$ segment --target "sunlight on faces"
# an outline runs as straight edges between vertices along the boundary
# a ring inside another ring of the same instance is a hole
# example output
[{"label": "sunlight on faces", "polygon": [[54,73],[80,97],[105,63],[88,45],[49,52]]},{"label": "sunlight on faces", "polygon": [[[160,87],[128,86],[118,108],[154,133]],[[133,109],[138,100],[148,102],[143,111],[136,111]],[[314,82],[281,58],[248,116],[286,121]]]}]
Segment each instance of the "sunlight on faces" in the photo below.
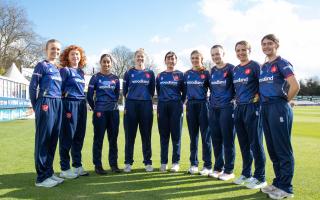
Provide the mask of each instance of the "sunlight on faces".
[{"label": "sunlight on faces", "polygon": [[104,73],[108,73],[110,70],[112,66],[112,59],[111,61],[110,57],[106,56],[100,61],[101,68],[101,72]]},{"label": "sunlight on faces", "polygon": [[141,51],[137,51],[137,53],[135,55],[135,62],[136,66],[140,66],[140,67],[144,65],[144,61],[145,57],[144,53]]},{"label": "sunlight on faces", "polygon": [[168,70],[173,70],[175,65],[176,65],[177,61],[177,59],[175,55],[173,54],[168,54],[165,59],[165,63],[167,67]]},{"label": "sunlight on faces", "polygon": [[48,45],[46,49],[47,57],[49,61],[52,61],[59,58],[61,50],[61,44],[57,42],[50,42],[52,43],[48,43]]},{"label": "sunlight on faces", "polygon": [[239,59],[241,63],[245,63],[245,62],[249,61],[250,50],[245,46],[247,45],[239,44],[238,44],[235,49],[237,58]]},{"label": "sunlight on faces", "polygon": [[71,66],[76,67],[78,67],[79,61],[80,63],[81,56],[80,51],[76,50],[71,50],[68,55],[68,60]]},{"label": "sunlight on faces", "polygon": [[203,59],[202,55],[199,54],[199,53],[195,53],[191,55],[191,61],[192,65],[194,68],[201,67],[202,65]]},{"label": "sunlight on faces", "polygon": [[265,55],[269,57],[272,57],[276,55],[277,54],[277,50],[279,47],[280,46],[273,41],[268,39],[263,39],[262,43],[261,41],[262,50]]},{"label": "sunlight on faces", "polygon": [[212,48],[211,51],[211,56],[212,60],[216,65],[220,65],[224,63],[223,59],[225,54],[223,49],[222,49],[218,47],[216,48]]}]

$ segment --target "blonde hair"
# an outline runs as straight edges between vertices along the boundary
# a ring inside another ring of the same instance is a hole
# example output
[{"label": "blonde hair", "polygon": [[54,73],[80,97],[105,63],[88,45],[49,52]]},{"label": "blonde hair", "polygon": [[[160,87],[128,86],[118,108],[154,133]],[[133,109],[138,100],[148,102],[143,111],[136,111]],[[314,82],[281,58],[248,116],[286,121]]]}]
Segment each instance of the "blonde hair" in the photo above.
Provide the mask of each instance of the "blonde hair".
[{"label": "blonde hair", "polygon": [[136,56],[139,52],[140,53],[145,54],[145,52],[143,48],[140,48],[136,50],[134,55]]},{"label": "blonde hair", "polygon": [[235,50],[237,46],[239,45],[243,45],[247,48],[245,49],[248,49],[251,54],[251,45],[249,44],[250,43],[244,40],[237,42],[235,46]]}]

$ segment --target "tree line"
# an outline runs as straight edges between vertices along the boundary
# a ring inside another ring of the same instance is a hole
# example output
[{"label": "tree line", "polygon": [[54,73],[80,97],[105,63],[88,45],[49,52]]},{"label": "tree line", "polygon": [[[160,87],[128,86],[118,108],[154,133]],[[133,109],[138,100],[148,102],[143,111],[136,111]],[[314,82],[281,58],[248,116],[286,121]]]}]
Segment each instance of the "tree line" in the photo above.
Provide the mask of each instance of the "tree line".
[{"label": "tree line", "polygon": [[320,81],[318,77],[309,77],[311,78],[307,78],[303,80],[298,81],[300,82],[300,90],[298,94],[300,96],[320,96]]},{"label": "tree line", "polygon": [[11,66],[13,62],[18,66],[32,66],[36,64],[43,56],[43,48],[44,39],[40,36],[34,32],[31,22],[27,18],[25,10],[17,5],[12,3],[8,3],[0,0],[0,75],[4,73],[6,69],[7,69]]}]

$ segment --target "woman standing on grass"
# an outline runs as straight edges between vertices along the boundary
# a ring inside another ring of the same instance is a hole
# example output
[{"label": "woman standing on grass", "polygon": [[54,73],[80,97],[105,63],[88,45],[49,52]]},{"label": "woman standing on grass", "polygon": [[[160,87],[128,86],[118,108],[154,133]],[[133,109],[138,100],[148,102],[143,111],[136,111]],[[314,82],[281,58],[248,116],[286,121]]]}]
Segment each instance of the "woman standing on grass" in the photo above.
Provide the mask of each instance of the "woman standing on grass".
[{"label": "woman standing on grass", "polygon": [[113,62],[112,57],[108,54],[103,54],[100,59],[100,64],[101,68],[100,72],[92,76],[88,88],[87,99],[90,106],[93,111],[94,111],[93,116],[94,136],[93,143],[93,163],[95,166],[95,173],[102,175],[107,173],[102,166],[101,158],[103,143],[105,133],[106,129],[109,143],[109,154],[108,158],[109,162],[112,172],[120,172],[117,161],[118,157],[118,150],[117,141],[119,129],[119,115],[118,102],[120,89],[120,85],[119,78],[115,75],[111,73],[111,70]]},{"label": "woman standing on grass", "polygon": [[[261,124],[259,118],[260,111],[259,110],[260,105],[259,102],[259,83],[260,65],[256,62],[249,59],[249,55],[251,51],[251,47],[247,41],[241,41],[235,44],[235,49],[237,57],[240,61],[240,64],[235,67],[233,71],[233,82],[235,89],[235,96],[236,106],[234,114],[234,121],[242,156],[243,166],[241,176],[233,183],[241,185],[245,184],[248,189],[255,189],[264,187],[268,184],[265,180],[265,156],[263,146],[263,136]],[[252,178],[251,169],[253,158],[254,160],[255,170]]]},{"label": "woman standing on grass", "polygon": [[232,179],[236,176],[233,173],[235,157],[235,142],[234,144],[235,137],[233,117],[234,108],[233,110],[234,89],[232,72],[235,66],[224,62],[224,51],[222,45],[214,45],[211,49],[211,56],[213,61],[216,65],[211,69],[210,84],[210,108],[209,123],[214,154],[215,160],[214,169],[213,173],[209,174],[210,177],[218,178],[225,181]]},{"label": "woman standing on grass", "polygon": [[179,171],[180,151],[182,126],[183,120],[183,103],[185,99],[183,76],[183,72],[173,69],[177,61],[177,57],[175,53],[170,51],[165,56],[165,64],[167,65],[167,69],[159,74],[156,79],[156,88],[158,96],[158,104],[157,108],[158,118],[158,127],[160,136],[161,152],[161,162],[160,171],[164,173],[167,169],[168,157],[168,152],[170,136],[171,135],[173,149],[172,156],[172,166],[171,171],[175,172]]},{"label": "woman standing on grass", "polygon": [[275,199],[293,198],[293,192],[292,181],[294,173],[294,159],[291,141],[291,133],[293,116],[292,109],[289,103],[299,91],[300,87],[298,82],[295,77],[291,63],[278,55],[277,51],[279,47],[279,41],[277,37],[271,33],[262,38],[261,43],[263,52],[266,56],[267,62],[262,66],[259,81],[259,90],[262,103],[261,110],[263,128],[266,140],[267,147],[270,158],[273,163],[273,166],[275,174],[272,185],[266,187],[261,189],[262,192],[268,194],[270,198]]},{"label": "woman standing on grass", "polygon": [[64,181],[60,178],[54,175],[53,164],[54,156],[60,131],[62,114],[61,87],[61,77],[56,63],[56,59],[59,58],[61,46],[60,42],[54,39],[50,39],[46,44],[46,51],[47,59],[38,63],[35,68],[29,86],[29,93],[33,109],[35,113],[35,122],[36,126],[35,141],[35,152],[34,154],[37,176],[35,185],[39,187],[52,187]]},{"label": "woman standing on grass", "polygon": [[[59,140],[59,145],[61,172],[60,177],[71,179],[81,176],[85,176],[89,174],[83,169],[81,161],[82,157],[81,153],[85,136],[87,115],[87,110],[84,90],[85,84],[83,67],[86,65],[86,57],[82,48],[75,45],[70,45],[62,53],[60,57],[60,63],[63,67],[60,71],[62,79],[63,112],[62,128]],[[70,167],[70,156],[69,154],[71,148],[71,152],[73,171]]]},{"label": "woman standing on grass", "polygon": [[134,146],[138,125],[140,130],[142,144],[145,169],[148,173],[153,171],[151,156],[152,156],[151,143],[151,138],[153,119],[153,108],[152,99],[154,95],[155,89],[155,79],[154,72],[149,69],[145,69],[144,60],[145,62],[145,53],[143,49],[138,49],[135,53],[135,66],[131,68],[125,73],[123,83],[123,95],[125,98],[124,123],[125,135],[125,165],[124,172],[131,172],[133,162]]},{"label": "woman standing on grass", "polygon": [[190,139],[190,163],[191,165],[188,171],[189,174],[194,174],[198,173],[198,150],[199,128],[200,128],[201,137],[202,141],[202,158],[204,162],[203,168],[200,172],[201,175],[207,175],[212,173],[211,150],[211,141],[208,122],[208,108],[207,93],[209,86],[209,80],[210,76],[208,72],[203,65],[203,56],[198,50],[194,50],[191,54],[192,69],[188,70],[184,75],[184,80],[186,91],[187,102],[186,109],[187,121]]}]

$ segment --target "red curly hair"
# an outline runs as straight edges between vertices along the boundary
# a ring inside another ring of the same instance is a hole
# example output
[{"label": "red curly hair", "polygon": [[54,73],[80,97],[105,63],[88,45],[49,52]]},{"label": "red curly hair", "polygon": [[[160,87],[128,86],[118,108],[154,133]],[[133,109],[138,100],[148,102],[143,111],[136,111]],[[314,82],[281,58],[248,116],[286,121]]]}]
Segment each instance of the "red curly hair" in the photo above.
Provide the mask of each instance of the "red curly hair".
[{"label": "red curly hair", "polygon": [[78,65],[81,70],[86,64],[87,58],[86,58],[84,50],[80,47],[75,45],[71,45],[64,49],[60,56],[60,65],[63,67],[70,67],[70,63],[68,58],[69,56],[70,51],[75,50],[79,51],[80,53],[80,57],[81,57]]}]

